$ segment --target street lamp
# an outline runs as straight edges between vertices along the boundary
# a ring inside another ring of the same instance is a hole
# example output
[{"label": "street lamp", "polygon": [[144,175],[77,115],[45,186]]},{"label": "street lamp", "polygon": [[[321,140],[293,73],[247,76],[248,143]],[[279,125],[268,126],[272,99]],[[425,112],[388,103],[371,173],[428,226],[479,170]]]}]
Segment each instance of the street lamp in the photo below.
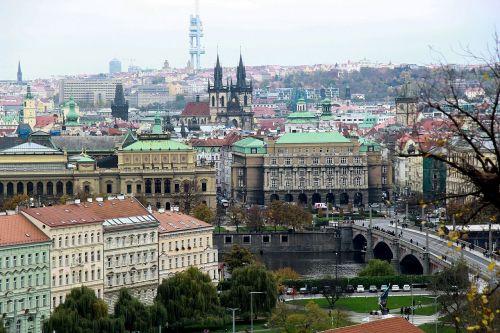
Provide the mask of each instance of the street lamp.
[{"label": "street lamp", "polygon": [[238,308],[226,308],[227,311],[232,311],[232,332],[235,333],[235,312],[241,310]]},{"label": "street lamp", "polygon": [[265,292],[255,291],[254,292],[250,292],[251,304],[251,331],[249,332],[253,333],[253,294],[265,294]]}]

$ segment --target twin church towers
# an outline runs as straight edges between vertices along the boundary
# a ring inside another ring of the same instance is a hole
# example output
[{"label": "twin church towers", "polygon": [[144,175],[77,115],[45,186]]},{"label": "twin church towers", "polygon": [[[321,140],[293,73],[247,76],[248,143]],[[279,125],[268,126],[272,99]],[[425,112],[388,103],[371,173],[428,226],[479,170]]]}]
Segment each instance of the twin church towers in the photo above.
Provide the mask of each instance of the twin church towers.
[{"label": "twin church towers", "polygon": [[246,80],[246,73],[241,54],[236,72],[236,82],[234,85],[232,78],[226,78],[225,84],[223,78],[223,73],[218,54],[216,64],[214,71],[213,83],[208,81],[209,106],[210,114],[210,121],[213,123],[221,123],[230,126],[239,127],[246,130],[252,130],[254,125],[253,121],[252,102],[252,81]]}]

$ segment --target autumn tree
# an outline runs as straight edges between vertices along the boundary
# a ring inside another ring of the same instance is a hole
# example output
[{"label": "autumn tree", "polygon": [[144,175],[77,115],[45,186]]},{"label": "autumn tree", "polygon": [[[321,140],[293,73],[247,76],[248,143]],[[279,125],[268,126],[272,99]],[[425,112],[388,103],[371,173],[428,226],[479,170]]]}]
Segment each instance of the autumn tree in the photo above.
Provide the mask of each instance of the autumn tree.
[{"label": "autumn tree", "polygon": [[239,231],[239,226],[245,222],[246,217],[245,210],[241,207],[234,205],[229,208],[228,211],[229,220],[230,224],[236,226],[236,230],[238,234]]},{"label": "autumn tree", "polygon": [[247,210],[246,217],[246,224],[249,229],[255,231],[261,231],[264,225],[264,221],[262,209],[257,206],[253,205]]},{"label": "autumn tree", "polygon": [[199,203],[194,207],[193,212],[193,216],[200,220],[204,221],[208,223],[212,223],[214,220],[215,215],[213,211],[204,203]]},{"label": "autumn tree", "polygon": [[285,204],[283,201],[277,200],[273,200],[268,206],[266,210],[264,215],[267,223],[274,226],[275,230],[276,231],[277,231],[277,227],[280,226],[284,225],[284,224],[286,220],[286,209]]},{"label": "autumn tree", "polygon": [[19,205],[23,205],[27,206],[29,203],[29,196],[25,194],[20,194],[16,195],[11,198],[4,201],[3,208],[5,210],[12,210],[16,209]]}]

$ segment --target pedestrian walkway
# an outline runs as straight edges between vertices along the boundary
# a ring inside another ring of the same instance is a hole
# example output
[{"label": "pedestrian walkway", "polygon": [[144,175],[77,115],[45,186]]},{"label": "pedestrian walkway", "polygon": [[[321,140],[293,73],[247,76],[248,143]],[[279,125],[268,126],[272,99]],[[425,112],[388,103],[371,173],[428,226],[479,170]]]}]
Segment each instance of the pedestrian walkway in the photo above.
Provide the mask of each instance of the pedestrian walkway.
[{"label": "pedestrian walkway", "polygon": [[[419,315],[414,315],[414,316],[413,320],[411,315],[409,321],[410,322],[417,326],[427,323],[434,323],[436,320],[436,315],[427,316]],[[369,315],[367,314],[349,311],[344,311],[350,318],[351,321],[358,323],[362,323],[366,322],[365,317],[366,319]],[[399,313],[394,313],[394,316],[400,316]]]}]

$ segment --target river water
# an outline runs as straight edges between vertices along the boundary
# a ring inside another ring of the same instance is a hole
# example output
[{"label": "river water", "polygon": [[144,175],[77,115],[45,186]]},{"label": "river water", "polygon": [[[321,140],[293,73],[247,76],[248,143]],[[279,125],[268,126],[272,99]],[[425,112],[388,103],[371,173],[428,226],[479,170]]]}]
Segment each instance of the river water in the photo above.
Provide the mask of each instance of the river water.
[{"label": "river water", "polygon": [[[269,270],[274,270],[288,266],[304,277],[309,278],[319,278],[327,276],[335,277],[336,269],[336,257],[334,253],[267,253],[258,256],[260,261],[264,263]],[[355,277],[360,270],[364,267],[363,263],[343,259],[339,257],[338,270],[338,277]]]}]

